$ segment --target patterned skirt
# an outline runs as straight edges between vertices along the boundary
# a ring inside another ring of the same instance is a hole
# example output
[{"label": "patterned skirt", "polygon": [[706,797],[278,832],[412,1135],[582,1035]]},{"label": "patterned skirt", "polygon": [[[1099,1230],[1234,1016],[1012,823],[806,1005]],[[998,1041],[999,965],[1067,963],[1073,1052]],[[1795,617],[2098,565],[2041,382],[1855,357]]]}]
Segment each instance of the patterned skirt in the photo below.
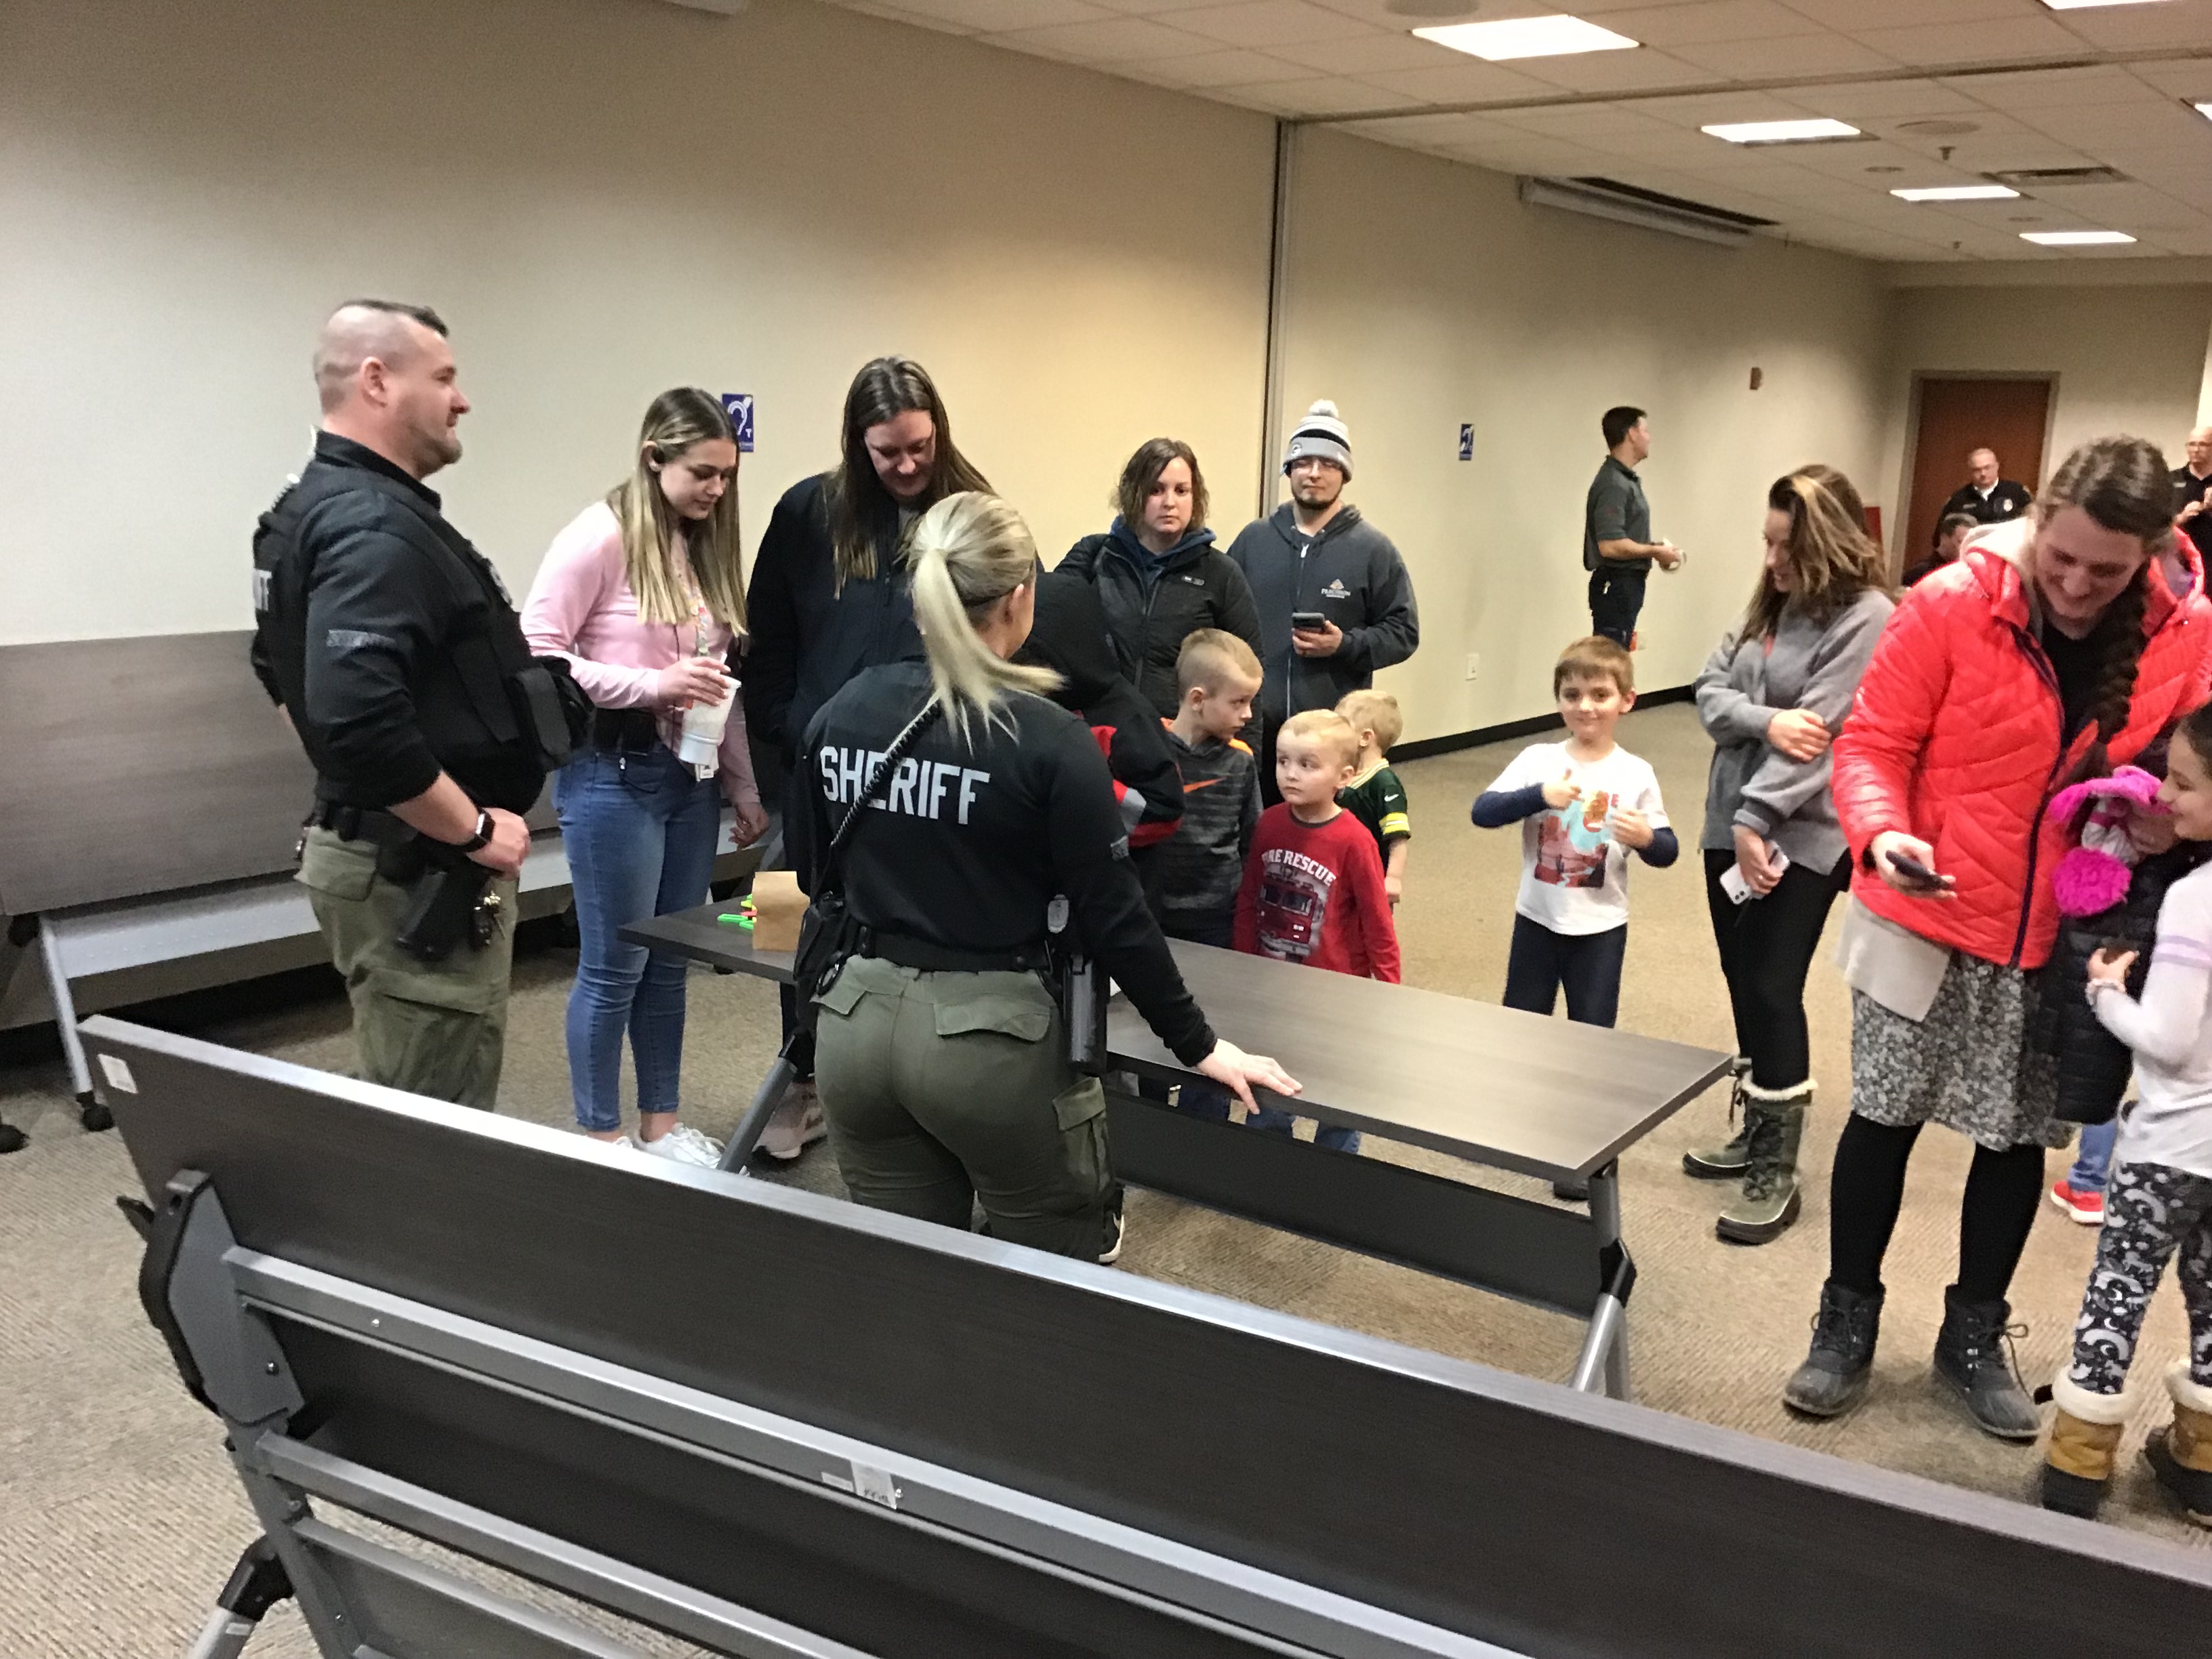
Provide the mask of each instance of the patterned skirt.
[{"label": "patterned skirt", "polygon": [[2029,1035],[2037,1022],[2038,985],[2030,973],[1954,953],[1924,1021],[1913,1023],[1855,990],[1852,996],[1852,1111],[1875,1122],[1895,1127],[1937,1122],[1997,1152],[2024,1144],[2058,1148],[2069,1145],[2075,1125],[2053,1117],[2058,1095],[2056,1057],[2038,1051]]}]

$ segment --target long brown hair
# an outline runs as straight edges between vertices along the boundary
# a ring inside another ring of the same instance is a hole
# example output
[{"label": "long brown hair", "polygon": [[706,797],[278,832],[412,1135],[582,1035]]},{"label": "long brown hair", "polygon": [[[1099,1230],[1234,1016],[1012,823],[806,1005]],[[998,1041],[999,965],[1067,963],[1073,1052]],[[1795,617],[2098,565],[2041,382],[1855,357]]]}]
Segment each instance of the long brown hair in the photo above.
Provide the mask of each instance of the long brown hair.
[{"label": "long brown hair", "polygon": [[696,443],[717,439],[736,443],[729,416],[718,399],[699,388],[680,387],[662,393],[650,404],[641,426],[632,476],[611,491],[606,500],[622,528],[626,578],[635,597],[640,621],[679,625],[692,621],[692,605],[675,576],[673,547],[679,532],[692,576],[710,613],[736,634],[747,629],[739,549],[738,494],[734,478],[705,521],[680,525],[660,489],[653,462],[665,468]]},{"label": "long brown hair", "polygon": [[897,356],[869,361],[857,374],[848,391],[842,416],[840,463],[826,486],[826,502],[837,588],[854,578],[868,579],[877,574],[877,548],[896,539],[900,505],[878,478],[864,439],[867,430],[911,411],[927,413],[934,431],[935,457],[929,486],[909,507],[923,511],[951,495],[962,492],[992,493],[988,481],[955,447],[945,405],[930,376],[918,363]]},{"label": "long brown hair", "polygon": [[2080,775],[2097,775],[2107,769],[2106,745],[2125,726],[2146,639],[2143,633],[2151,562],[2172,544],[2173,506],[2170,470],[2160,448],[2148,441],[2124,435],[2106,437],[2081,445],[2067,456],[2037,501],[2039,527],[2064,507],[2078,507],[2103,529],[2139,538],[2146,557],[2128,585],[2107,607],[2094,632],[2101,649],[2088,712],[2096,723],[2097,738]]},{"label": "long brown hair", "polygon": [[1764,564],[1738,635],[1740,642],[1766,637],[1777,629],[1785,611],[1793,608],[1819,622],[1826,623],[1868,589],[1887,592],[1887,558],[1867,531],[1863,501],[1845,475],[1825,465],[1810,463],[1777,480],[1769,490],[1768,507],[1790,517],[1787,555],[1795,580],[1790,592],[1779,591]]}]

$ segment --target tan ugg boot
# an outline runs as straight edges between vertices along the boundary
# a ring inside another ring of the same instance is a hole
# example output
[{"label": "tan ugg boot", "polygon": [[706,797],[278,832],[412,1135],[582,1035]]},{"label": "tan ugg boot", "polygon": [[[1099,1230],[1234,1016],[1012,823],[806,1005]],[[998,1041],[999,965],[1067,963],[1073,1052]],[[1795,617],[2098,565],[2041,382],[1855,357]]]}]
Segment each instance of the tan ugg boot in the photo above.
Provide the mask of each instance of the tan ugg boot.
[{"label": "tan ugg boot", "polygon": [[2146,1447],[2146,1455],[2162,1486],[2179,1501],[2190,1522],[2212,1528],[2212,1388],[2193,1382],[2185,1362],[2167,1374],[2167,1387],[2175,1404],[2174,1421],[2164,1434],[2154,1437]]},{"label": "tan ugg boot", "polygon": [[2112,1395],[2094,1393],[2072,1382],[2063,1368],[2051,1385],[2056,1410],[2049,1435],[2040,1498],[2044,1508],[2087,1519],[2094,1517],[2108,1488],[2118,1444],[2137,1397],[2127,1390]]}]

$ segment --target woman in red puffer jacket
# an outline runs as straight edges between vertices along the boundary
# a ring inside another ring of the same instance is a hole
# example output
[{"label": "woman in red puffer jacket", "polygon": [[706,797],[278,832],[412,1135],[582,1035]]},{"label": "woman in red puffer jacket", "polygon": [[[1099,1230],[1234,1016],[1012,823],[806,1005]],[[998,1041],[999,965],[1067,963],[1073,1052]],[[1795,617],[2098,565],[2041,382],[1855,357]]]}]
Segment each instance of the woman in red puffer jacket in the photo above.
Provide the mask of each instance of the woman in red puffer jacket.
[{"label": "woman in red puffer jacket", "polygon": [[2056,1065],[2030,1043],[2041,968],[2057,930],[2049,872],[2064,849],[2062,830],[2043,822],[2043,805],[2064,783],[2128,761],[2212,689],[2212,619],[2193,553],[2172,536],[2171,475],[2154,445],[2117,437],[2078,447],[2054,474],[2032,518],[1983,532],[1959,560],[1912,588],[1883,634],[1834,750],[1833,793],[1856,868],[1844,950],[1853,993],[1852,1112],[1837,1148],[1831,1190],[1831,1260],[1809,1355],[1785,1387],[1786,1404],[1817,1417],[1839,1415],[1864,1393],[1883,1303],[1881,1264],[1899,1213],[1908,1158],[1923,1125],[1932,1121],[1970,1136],[1977,1146],[1962,1197],[1959,1280],[1948,1288],[1934,1366],[1989,1434],[2032,1441],[2039,1418],[2006,1356],[2007,1292],[2040,1200],[2045,1148],[2066,1145],[2072,1126],[2055,1121]]}]

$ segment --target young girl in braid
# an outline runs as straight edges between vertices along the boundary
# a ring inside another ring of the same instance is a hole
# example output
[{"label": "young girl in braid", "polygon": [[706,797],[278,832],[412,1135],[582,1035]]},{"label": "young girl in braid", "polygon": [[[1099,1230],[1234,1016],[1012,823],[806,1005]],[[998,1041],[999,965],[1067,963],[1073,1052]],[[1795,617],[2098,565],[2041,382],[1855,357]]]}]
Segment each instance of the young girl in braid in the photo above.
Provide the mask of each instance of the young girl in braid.
[{"label": "young girl in braid", "polygon": [[[2045,1150],[2066,1145],[2072,1126],[2055,1119],[2057,1068],[2030,1036],[2059,920],[2050,874],[2064,849],[2064,828],[2045,822],[2045,804],[2061,786],[2133,759],[2180,714],[2204,701],[2212,624],[2200,594],[2177,599],[2160,562],[2172,549],[2172,494],[2162,455],[2148,441],[2113,437],[2077,448],[2051,478],[2033,519],[1989,528],[1954,562],[1911,589],[1883,634],[1834,750],[1832,791],[1855,869],[1844,947],[1853,1006],[1851,1115],[1838,1145],[1832,1176],[1830,1263],[1808,1357],[1784,1388],[1785,1402],[1802,1413],[1833,1417],[1854,1405],[1868,1386],[1885,1291],[1881,1275],[1915,1140],[1930,1121],[1972,1139],[1976,1150],[1961,1200],[1959,1277],[1947,1290],[1933,1369],[1984,1432],[2009,1440],[2035,1439],[2039,1420],[2007,1356],[2008,1289],[2041,1199]],[[2143,841],[2171,834],[2169,820],[2145,817]]]}]

